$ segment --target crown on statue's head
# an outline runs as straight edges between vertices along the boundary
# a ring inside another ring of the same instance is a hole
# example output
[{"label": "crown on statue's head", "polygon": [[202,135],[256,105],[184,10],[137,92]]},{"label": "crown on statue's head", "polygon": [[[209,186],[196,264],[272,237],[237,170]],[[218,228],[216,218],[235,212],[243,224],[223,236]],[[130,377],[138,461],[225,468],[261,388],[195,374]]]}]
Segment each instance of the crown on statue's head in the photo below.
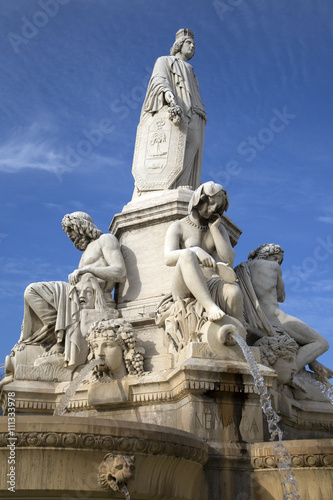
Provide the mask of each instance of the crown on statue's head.
[{"label": "crown on statue's head", "polygon": [[193,30],[187,29],[179,29],[176,34],[175,41],[177,41],[183,37],[189,37],[194,39],[194,35],[192,31]]}]

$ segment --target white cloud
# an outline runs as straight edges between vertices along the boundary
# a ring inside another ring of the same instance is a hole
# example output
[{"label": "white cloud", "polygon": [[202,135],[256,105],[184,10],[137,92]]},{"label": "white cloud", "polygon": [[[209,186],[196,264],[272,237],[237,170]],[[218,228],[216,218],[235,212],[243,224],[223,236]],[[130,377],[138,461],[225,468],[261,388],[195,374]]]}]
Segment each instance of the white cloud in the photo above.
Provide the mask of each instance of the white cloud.
[{"label": "white cloud", "polygon": [[54,146],[52,143],[54,139],[51,135],[49,131],[35,123],[28,127],[21,127],[15,131],[9,139],[0,145],[0,171],[10,173],[17,173],[25,169],[35,169],[47,171],[54,174],[60,179],[63,174],[72,170],[66,164],[63,154],[54,151]]},{"label": "white cloud", "polygon": [[63,206],[58,204],[47,202],[43,203],[43,204],[45,207],[50,209],[54,209],[58,210],[59,209],[63,210]]},{"label": "white cloud", "polygon": [[328,223],[329,224],[333,224],[333,216],[321,216],[316,218],[320,222]]}]

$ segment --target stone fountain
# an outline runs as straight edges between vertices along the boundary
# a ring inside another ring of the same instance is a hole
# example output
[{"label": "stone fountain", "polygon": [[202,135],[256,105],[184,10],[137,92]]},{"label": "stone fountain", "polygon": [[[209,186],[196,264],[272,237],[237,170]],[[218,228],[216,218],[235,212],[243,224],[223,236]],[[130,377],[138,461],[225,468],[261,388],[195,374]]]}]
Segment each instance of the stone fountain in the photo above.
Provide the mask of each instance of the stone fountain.
[{"label": "stone fountain", "polygon": [[[84,211],[67,214],[62,221],[64,231],[82,253],[78,268],[69,275],[68,282],[31,283],[24,293],[24,316],[21,337],[6,359],[5,377],[1,382],[1,405],[5,416],[0,418],[1,498],[55,498],[112,498],[168,500],[276,500],[284,498],[323,499],[333,498],[333,407],[316,385],[321,383],[327,393],[332,372],[315,359],[329,348],[325,338],[301,321],[281,311],[278,304],[285,299],[281,267],[284,252],[277,244],[264,244],[249,254],[249,260],[233,269],[236,243],[242,232],[226,214],[230,200],[223,187],[212,182],[201,184],[202,153],[206,115],[193,69],[188,62],[194,54],[194,37],[190,29],[179,29],[170,55],[157,59],[151,78],[138,127],[133,164],[135,187],[132,200],[111,220],[110,233],[103,234]],[[280,467],[252,372],[235,337],[246,345],[270,396],[269,408],[279,426],[281,439],[298,486],[289,494],[282,483]]]}]

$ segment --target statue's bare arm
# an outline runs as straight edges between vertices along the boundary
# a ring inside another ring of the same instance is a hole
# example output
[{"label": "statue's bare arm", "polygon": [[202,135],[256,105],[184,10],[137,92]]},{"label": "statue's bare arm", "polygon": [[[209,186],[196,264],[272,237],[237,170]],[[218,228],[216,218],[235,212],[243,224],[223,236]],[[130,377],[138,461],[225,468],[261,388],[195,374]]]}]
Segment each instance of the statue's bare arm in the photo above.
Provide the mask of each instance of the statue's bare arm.
[{"label": "statue's bare arm", "polygon": [[165,264],[168,266],[175,266],[177,263],[182,251],[180,248],[180,232],[179,223],[175,222],[169,227],[166,234],[165,245]]},{"label": "statue's bare arm", "polygon": [[232,247],[230,241],[227,231],[221,222],[221,218],[217,217],[214,221],[209,224],[210,231],[214,241],[216,252],[220,260],[225,263],[230,265],[232,268],[235,256],[235,252]]},{"label": "statue's bare arm", "polygon": [[198,246],[195,246],[184,249],[180,249],[180,240],[183,235],[182,233],[181,222],[177,221],[172,224],[169,228],[166,234],[165,247],[165,264],[168,266],[176,266],[179,258],[186,250],[191,250],[197,257],[199,261],[203,266],[216,268],[216,263],[212,256],[210,255],[204,250]]},{"label": "statue's bare arm", "polygon": [[96,277],[108,283],[109,282],[113,283],[126,281],[126,269],[123,257],[122,256],[119,243],[115,236],[108,234],[103,234],[98,240],[98,248],[99,256],[96,252],[96,260],[97,262],[102,255],[107,265],[105,266],[97,266],[90,264],[78,269],[69,275],[69,282],[74,285],[78,282],[79,276],[88,272],[92,274]]}]

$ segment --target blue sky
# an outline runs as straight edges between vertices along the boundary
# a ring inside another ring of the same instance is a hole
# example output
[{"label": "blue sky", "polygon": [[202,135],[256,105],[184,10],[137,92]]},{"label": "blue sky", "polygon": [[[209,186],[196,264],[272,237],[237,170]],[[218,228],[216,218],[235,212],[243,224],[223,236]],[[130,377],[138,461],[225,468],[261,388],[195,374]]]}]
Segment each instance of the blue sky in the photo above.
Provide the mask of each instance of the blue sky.
[{"label": "blue sky", "polygon": [[230,203],[228,215],[244,231],[236,248],[235,264],[245,260],[250,250],[265,242],[279,243],[285,250],[284,271],[287,299],[281,308],[307,322],[325,336],[332,347],[320,360],[333,368],[333,276],[332,134],[333,124],[332,71],[333,5],[331,1],[247,0],[167,0],[2,0],[0,16],[2,69],[0,79],[2,106],[0,117],[0,179],[1,201],[0,254],[2,272],[0,277],[1,317],[0,364],[18,339],[23,315],[23,291],[28,284],[36,281],[67,280],[67,275],[77,268],[80,255],[62,231],[61,220],[64,214],[77,210],[86,210],[105,233],[112,218],[131,198],[134,184],[131,169],[137,125],[148,80],[156,57],[168,54],[177,30],[182,27],[191,28],[195,34],[196,53],[192,61],[208,116],[205,139],[202,181],[212,180],[223,184],[229,193]]}]

